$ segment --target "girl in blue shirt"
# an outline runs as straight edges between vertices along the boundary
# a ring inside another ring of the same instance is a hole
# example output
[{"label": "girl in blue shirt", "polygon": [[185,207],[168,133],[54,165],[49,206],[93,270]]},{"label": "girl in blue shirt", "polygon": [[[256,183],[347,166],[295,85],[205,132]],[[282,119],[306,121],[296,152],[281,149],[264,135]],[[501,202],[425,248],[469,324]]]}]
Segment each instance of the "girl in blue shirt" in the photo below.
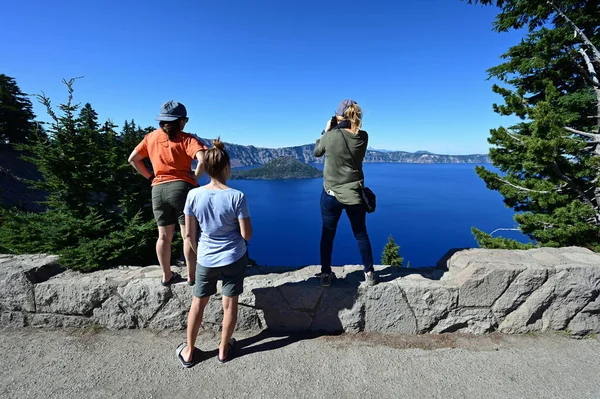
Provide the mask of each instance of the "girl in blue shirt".
[{"label": "girl in blue shirt", "polygon": [[189,192],[184,209],[186,225],[185,239],[192,248],[192,255],[188,260],[188,270],[195,270],[196,277],[194,296],[188,316],[187,343],[183,343],[176,349],[176,355],[183,366],[187,368],[194,365],[195,342],[202,320],[204,310],[211,296],[217,292],[217,278],[222,277],[222,291],[224,318],[218,357],[219,363],[231,359],[235,341],[232,336],[237,321],[238,303],[238,296],[242,293],[245,270],[248,263],[246,242],[253,236],[246,196],[241,192],[225,185],[231,173],[230,159],[221,140],[213,140],[214,147],[206,151],[205,160],[205,170],[211,179],[209,184],[194,189]]}]

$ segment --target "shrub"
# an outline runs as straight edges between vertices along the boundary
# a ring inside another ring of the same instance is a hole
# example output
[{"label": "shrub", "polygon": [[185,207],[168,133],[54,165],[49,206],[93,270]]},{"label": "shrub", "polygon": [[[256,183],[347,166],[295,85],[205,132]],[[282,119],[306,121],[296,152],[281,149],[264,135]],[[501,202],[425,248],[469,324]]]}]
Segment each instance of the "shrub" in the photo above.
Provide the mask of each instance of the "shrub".
[{"label": "shrub", "polygon": [[399,250],[400,247],[396,244],[391,234],[388,241],[388,243],[384,247],[382,255],[381,264],[384,265],[396,266],[397,267],[402,267],[403,259],[400,255]]}]

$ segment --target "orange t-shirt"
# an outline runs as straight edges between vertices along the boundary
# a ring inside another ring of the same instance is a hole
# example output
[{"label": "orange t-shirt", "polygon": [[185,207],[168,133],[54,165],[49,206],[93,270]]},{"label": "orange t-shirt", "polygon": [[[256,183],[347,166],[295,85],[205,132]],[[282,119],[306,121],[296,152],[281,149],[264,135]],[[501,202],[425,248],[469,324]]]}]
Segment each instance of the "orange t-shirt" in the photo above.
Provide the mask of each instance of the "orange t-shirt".
[{"label": "orange t-shirt", "polygon": [[197,182],[194,180],[191,168],[192,161],[195,157],[198,151],[202,151],[208,149],[198,139],[189,134],[182,132],[173,140],[168,140],[168,136],[161,128],[146,135],[142,141],[134,150],[144,158],[148,157],[151,162],[155,176],[152,185],[156,185],[172,181],[181,180],[185,181],[197,186]]}]

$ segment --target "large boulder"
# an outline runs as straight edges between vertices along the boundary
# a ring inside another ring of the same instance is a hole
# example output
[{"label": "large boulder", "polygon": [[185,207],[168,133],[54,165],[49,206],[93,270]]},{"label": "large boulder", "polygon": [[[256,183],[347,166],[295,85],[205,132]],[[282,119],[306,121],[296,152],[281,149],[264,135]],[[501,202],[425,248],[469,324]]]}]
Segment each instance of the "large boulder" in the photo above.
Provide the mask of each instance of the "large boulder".
[{"label": "large boulder", "polygon": [[381,283],[372,287],[366,287],[361,291],[360,296],[364,300],[365,306],[364,310],[365,314],[365,331],[385,332],[395,332],[407,334],[415,334],[418,330],[416,317],[405,296],[400,286],[394,283]]},{"label": "large boulder", "polygon": [[600,333],[600,292],[597,292],[595,301],[591,302],[574,317],[570,322],[567,329],[574,335],[585,335],[595,333]]},{"label": "large boulder", "polygon": [[92,274],[83,274],[75,272],[66,272],[47,281],[35,285],[35,295],[36,311],[43,313],[51,313],[73,315],[91,316],[93,309],[97,307],[111,295],[112,289],[104,278],[98,278]]},{"label": "large boulder", "polygon": [[41,254],[39,255],[21,255],[17,256],[5,255],[0,258],[0,267],[3,271],[0,275],[0,308],[4,311],[17,311],[36,312],[36,303],[34,291],[34,284],[41,283],[58,274],[63,270],[59,264],[59,257],[50,255]]},{"label": "large boulder", "polygon": [[489,333],[495,330],[497,326],[497,322],[489,308],[462,308],[453,310],[433,328],[432,332],[437,334],[444,333],[458,332],[458,333],[481,334]]},{"label": "large boulder", "polygon": [[115,329],[135,328],[143,326],[143,323],[138,323],[138,317],[134,310],[124,301],[118,296],[116,295],[111,297],[99,307],[93,310],[93,314],[92,319],[94,323],[106,328]]},{"label": "large boulder", "polygon": [[147,278],[133,279],[126,286],[118,287],[117,291],[122,300],[138,315],[139,322],[146,326],[154,316],[169,300],[172,297],[171,288],[160,285],[156,279]]},{"label": "large boulder", "polygon": [[458,285],[445,281],[437,281],[426,279],[419,275],[413,275],[397,281],[404,294],[415,316],[417,324],[417,333],[424,333],[430,331],[441,319],[446,317],[451,310],[455,309],[458,305]]}]

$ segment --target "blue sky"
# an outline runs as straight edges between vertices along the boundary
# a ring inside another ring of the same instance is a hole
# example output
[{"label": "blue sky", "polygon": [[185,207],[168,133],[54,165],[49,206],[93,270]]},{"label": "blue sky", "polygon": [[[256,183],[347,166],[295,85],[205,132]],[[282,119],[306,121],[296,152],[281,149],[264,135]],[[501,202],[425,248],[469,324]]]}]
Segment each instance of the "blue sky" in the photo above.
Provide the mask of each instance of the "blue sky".
[{"label": "blue sky", "polygon": [[[23,0],[3,4],[3,21],[13,21],[0,37],[0,46],[4,51],[0,63],[0,72],[13,77],[25,93],[45,92],[56,105],[67,98],[60,79],[84,75],[76,84],[75,101],[91,103],[102,119],[110,118],[120,126],[127,118],[145,126],[154,125],[160,104],[172,98],[185,104],[191,120],[186,130],[208,138],[220,135],[224,141],[270,147],[298,145],[314,142],[341,98],[354,97],[364,109],[364,128],[369,132],[371,147],[408,151],[427,150],[439,153],[465,154],[487,152],[489,129],[513,121],[493,114],[492,103],[501,99],[491,91],[492,82],[486,80],[486,69],[499,63],[501,54],[520,41],[521,32],[499,34],[490,30],[497,8],[472,6],[458,0],[388,1],[209,1],[35,1]],[[42,120],[46,113],[36,102],[34,110]]]}]

